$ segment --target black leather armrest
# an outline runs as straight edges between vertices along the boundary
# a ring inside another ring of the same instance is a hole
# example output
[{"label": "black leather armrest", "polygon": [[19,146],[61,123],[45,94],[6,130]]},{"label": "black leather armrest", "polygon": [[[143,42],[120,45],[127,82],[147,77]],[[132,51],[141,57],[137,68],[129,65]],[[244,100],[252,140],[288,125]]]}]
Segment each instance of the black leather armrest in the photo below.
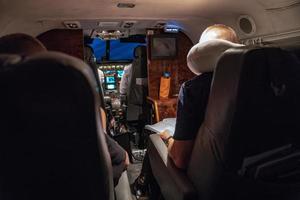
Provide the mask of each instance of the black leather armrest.
[{"label": "black leather armrest", "polygon": [[168,151],[166,146],[158,134],[154,134],[150,136],[148,149],[149,157],[153,174],[157,182],[160,187],[162,194],[166,200],[186,200],[197,199],[196,195],[196,191],[194,187],[186,175],[185,172],[179,169],[175,166],[173,162],[168,156]]}]

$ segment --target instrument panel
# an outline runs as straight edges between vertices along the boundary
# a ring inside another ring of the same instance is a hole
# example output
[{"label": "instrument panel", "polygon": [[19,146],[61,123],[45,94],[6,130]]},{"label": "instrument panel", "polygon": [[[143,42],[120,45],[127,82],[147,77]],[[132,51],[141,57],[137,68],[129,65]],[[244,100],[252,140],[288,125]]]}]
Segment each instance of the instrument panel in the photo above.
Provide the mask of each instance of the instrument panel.
[{"label": "instrument panel", "polygon": [[104,80],[103,87],[106,94],[111,93],[119,93],[120,82],[122,77],[123,76],[125,67],[131,64],[132,63],[101,63],[103,64],[98,64],[98,69],[102,71],[104,76]]}]

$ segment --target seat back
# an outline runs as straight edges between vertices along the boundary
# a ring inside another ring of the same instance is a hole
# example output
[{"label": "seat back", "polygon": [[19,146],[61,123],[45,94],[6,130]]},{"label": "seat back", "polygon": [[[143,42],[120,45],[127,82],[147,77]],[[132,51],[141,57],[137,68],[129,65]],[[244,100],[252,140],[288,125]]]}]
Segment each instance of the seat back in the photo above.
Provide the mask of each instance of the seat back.
[{"label": "seat back", "polygon": [[[288,52],[275,48],[242,48],[227,50],[219,61],[215,71],[205,119],[198,133],[195,143],[187,173],[197,190],[199,200],[232,199],[298,199],[300,195],[297,181],[282,181],[275,179],[271,181],[242,176],[241,171],[248,157],[261,156],[264,152],[276,149],[289,145],[295,149],[299,149],[300,133],[299,115],[300,111],[300,67],[299,60]],[[269,157],[266,162],[260,163],[260,167],[266,166],[266,163],[275,161]]]},{"label": "seat back", "polygon": [[139,116],[143,113],[143,109],[145,105],[148,91],[147,86],[147,56],[146,47],[144,46],[139,46],[135,48],[134,53],[134,60],[133,60],[131,73],[127,94],[127,102],[128,106],[127,113],[127,119],[128,121],[132,121],[139,120]]},{"label": "seat back", "polygon": [[144,104],[145,98],[147,95],[147,57],[146,46],[139,46],[135,48],[134,52],[134,56],[135,58],[132,64],[132,69],[131,73],[132,73],[129,85],[128,98],[128,104],[132,104],[136,105],[141,106]]},{"label": "seat back", "polygon": [[24,59],[18,56],[0,56],[0,89],[1,93],[0,106],[0,199],[6,200],[10,199],[30,199],[34,200],[41,199],[82,199],[92,200],[107,199],[114,199],[111,163],[100,119],[99,110],[100,101],[95,89],[97,85],[91,69],[78,59],[59,53],[48,52],[40,54],[30,58]]}]

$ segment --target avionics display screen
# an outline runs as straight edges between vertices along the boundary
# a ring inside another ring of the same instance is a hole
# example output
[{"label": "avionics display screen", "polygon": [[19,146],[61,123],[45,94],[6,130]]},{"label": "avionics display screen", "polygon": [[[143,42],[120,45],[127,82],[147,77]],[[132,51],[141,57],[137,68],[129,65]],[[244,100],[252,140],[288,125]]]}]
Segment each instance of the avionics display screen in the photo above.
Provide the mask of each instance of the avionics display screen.
[{"label": "avionics display screen", "polygon": [[107,76],[106,79],[106,84],[115,84],[115,77],[113,76]]},{"label": "avionics display screen", "polygon": [[115,71],[108,71],[110,70],[106,71],[106,70],[102,72],[105,74],[111,74]]},{"label": "avionics display screen", "polygon": [[116,88],[117,87],[113,84],[107,84],[106,87],[107,90],[115,90]]},{"label": "avionics display screen", "polygon": [[124,71],[122,70],[117,70],[117,74],[118,78],[122,78],[122,77],[124,73]]}]

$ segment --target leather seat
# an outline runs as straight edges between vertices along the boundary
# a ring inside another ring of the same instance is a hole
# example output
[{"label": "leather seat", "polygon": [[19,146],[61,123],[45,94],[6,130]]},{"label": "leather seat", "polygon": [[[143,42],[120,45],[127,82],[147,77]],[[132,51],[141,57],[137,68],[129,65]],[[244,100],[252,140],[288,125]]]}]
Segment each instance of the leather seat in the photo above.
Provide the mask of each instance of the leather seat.
[{"label": "leather seat", "polygon": [[[299,162],[296,158],[293,162],[281,159],[293,155],[278,149],[289,146],[289,152],[296,152],[299,161],[300,131],[299,115],[300,111],[300,64],[296,57],[285,51],[275,48],[240,48],[227,50],[219,60],[214,76],[205,117],[197,136],[189,164],[186,172],[181,171],[175,167],[171,160],[167,156],[167,149],[158,135],[150,135],[149,156],[153,173],[161,189],[162,194],[166,200],[187,199],[213,200],[222,199],[249,199],[295,200],[300,198],[299,174],[295,173],[299,170]],[[260,158],[260,162],[255,169],[266,169],[268,175],[274,175],[270,178],[260,178],[260,176],[246,176],[241,173],[246,162],[254,158]],[[292,172],[282,170],[282,168],[291,168],[292,165]],[[272,154],[276,150],[280,159]],[[276,166],[276,163],[281,162],[281,167]],[[268,165],[276,167],[268,169]],[[289,179],[283,178],[290,175]],[[282,171],[286,174],[281,176]]]},{"label": "leather seat", "polygon": [[60,53],[48,52],[25,59],[15,55],[0,55],[0,89],[1,93],[0,106],[0,200],[15,200],[29,199],[33,200],[48,199],[97,200],[101,199],[114,200],[114,193],[111,163],[102,127],[98,108],[100,104],[99,96],[95,89],[97,84],[90,68],[80,60]]},{"label": "leather seat", "polygon": [[140,115],[144,112],[146,102],[146,98],[148,93],[147,82],[147,51],[145,46],[139,46],[135,48],[134,53],[134,59],[132,64],[131,77],[129,83],[127,94],[127,103],[128,107],[127,112],[127,120],[130,121],[139,120]]},{"label": "leather seat", "polygon": [[149,114],[150,112],[146,102],[146,99],[148,95],[148,91],[147,60],[147,51],[146,46],[137,46],[134,51],[134,59],[132,65],[131,74],[126,98],[127,100],[127,104],[126,119],[130,126],[135,127],[137,131],[138,135],[138,142],[139,148],[145,148],[145,142],[146,138],[143,129],[149,118]]}]

